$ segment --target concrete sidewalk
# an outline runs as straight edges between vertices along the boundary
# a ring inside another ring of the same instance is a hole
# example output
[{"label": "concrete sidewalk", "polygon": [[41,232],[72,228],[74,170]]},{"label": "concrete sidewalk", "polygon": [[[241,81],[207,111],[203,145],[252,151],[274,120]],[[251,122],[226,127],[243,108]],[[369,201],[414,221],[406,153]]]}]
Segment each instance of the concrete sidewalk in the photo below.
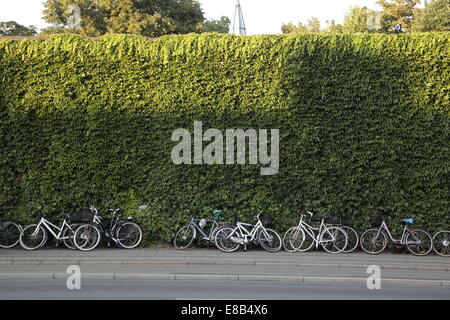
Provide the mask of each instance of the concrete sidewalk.
[{"label": "concrete sidewalk", "polygon": [[35,251],[27,251],[20,249],[0,250],[0,279],[59,279],[68,277],[66,270],[68,265],[79,265],[84,279],[135,280],[223,280],[246,281],[275,281],[329,283],[360,283],[365,285],[368,275],[366,271],[369,265],[378,265],[381,270],[382,282],[386,284],[400,284],[418,286],[444,286],[450,288],[450,259],[437,256],[418,257],[408,254],[383,254],[375,256],[359,253],[333,255],[323,252],[293,253],[281,252],[273,253],[257,250],[227,254],[214,249],[190,249],[186,250],[166,249],[139,249],[127,250],[112,248],[94,250],[90,252],[72,251],[65,249],[43,249]]}]

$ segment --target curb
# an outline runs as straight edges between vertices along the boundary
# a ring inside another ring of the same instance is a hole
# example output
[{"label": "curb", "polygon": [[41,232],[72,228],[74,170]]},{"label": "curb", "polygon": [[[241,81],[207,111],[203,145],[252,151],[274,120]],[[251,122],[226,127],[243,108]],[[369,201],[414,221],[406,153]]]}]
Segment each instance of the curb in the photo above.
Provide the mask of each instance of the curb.
[{"label": "curb", "polygon": [[[118,273],[114,274],[110,273],[101,274],[97,273],[83,273],[81,279],[102,280],[179,280],[224,281],[261,281],[282,282],[318,284],[320,283],[337,284],[357,284],[366,285],[367,278],[337,277],[294,276],[251,275],[239,275],[225,274],[221,275],[211,274],[130,274]],[[381,278],[381,285],[400,285],[420,287],[421,286],[444,287],[450,287],[450,281],[446,280],[426,280],[410,279],[388,278]],[[44,280],[67,279],[68,274],[64,273],[35,273],[13,274],[0,274],[0,280]]]},{"label": "curb", "polygon": [[[371,263],[361,264],[332,263],[328,264],[324,263],[307,263],[285,262],[252,261],[226,260],[209,261],[205,260],[83,260],[64,260],[60,259],[56,260],[49,260],[0,260],[0,265],[62,265],[66,264],[83,265],[104,265],[109,264],[120,265],[237,265],[260,266],[271,266],[290,267],[305,268],[309,267],[320,268],[366,268]],[[450,265],[434,266],[418,266],[411,264],[405,263],[405,265],[387,265],[379,264],[381,269],[402,270],[442,271],[450,271]]]}]

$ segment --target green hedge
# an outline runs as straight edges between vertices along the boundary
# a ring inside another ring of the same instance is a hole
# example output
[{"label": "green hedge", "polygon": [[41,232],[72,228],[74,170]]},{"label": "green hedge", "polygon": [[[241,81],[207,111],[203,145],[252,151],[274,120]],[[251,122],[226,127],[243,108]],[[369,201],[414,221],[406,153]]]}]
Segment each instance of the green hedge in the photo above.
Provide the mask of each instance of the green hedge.
[{"label": "green hedge", "polygon": [[[371,213],[379,206],[390,208],[394,218],[413,217],[422,225],[437,229],[446,226],[450,203],[450,33],[410,35],[305,35],[240,37],[214,34],[164,37],[154,42],[137,36],[113,35],[91,40],[76,36],[56,36],[48,40],[0,40],[0,211],[28,222],[35,219],[32,213],[39,208],[56,215],[93,204],[102,207],[123,207],[145,224],[145,240],[170,240],[179,226],[187,220],[186,208],[208,217],[214,208],[223,208],[229,215],[236,211],[242,219],[249,219],[260,209],[272,213],[281,232],[299,219],[293,212],[299,208],[308,208],[321,214],[337,211],[353,217],[357,227],[364,228]],[[173,165],[170,155],[176,143],[171,141],[171,133],[178,128],[188,128],[192,133],[194,120],[202,120],[204,128],[280,129],[280,171],[274,176],[260,176],[260,165]],[[140,204],[148,204],[146,209],[136,210]]]}]

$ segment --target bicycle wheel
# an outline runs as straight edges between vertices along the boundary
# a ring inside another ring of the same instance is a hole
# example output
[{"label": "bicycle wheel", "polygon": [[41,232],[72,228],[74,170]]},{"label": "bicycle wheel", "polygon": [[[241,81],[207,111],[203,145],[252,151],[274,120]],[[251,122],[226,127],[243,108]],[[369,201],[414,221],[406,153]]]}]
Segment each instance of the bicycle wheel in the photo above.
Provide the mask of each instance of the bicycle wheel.
[{"label": "bicycle wheel", "polygon": [[45,229],[41,226],[39,228],[37,224],[33,224],[28,226],[23,229],[20,235],[20,244],[24,249],[29,250],[34,250],[39,248],[43,246],[47,240],[47,233]]},{"label": "bicycle wheel", "polygon": [[7,221],[6,223],[4,220],[4,228],[0,228],[0,248],[6,248],[4,249],[12,248],[18,244],[20,240],[20,235],[22,230],[21,226],[11,221]]},{"label": "bicycle wheel", "polygon": [[314,247],[315,243],[315,239],[308,233],[306,229],[302,228],[300,229],[302,230],[304,235],[304,239],[302,244],[300,248],[297,250],[300,252],[306,252],[310,250]]},{"label": "bicycle wheel", "polygon": [[88,251],[92,250],[97,247],[101,239],[101,233],[99,229],[96,225],[92,224],[85,224],[78,227],[74,233],[73,237],[73,241],[77,249],[84,251]]},{"label": "bicycle wheel", "polygon": [[189,224],[189,225],[182,227],[177,233],[174,240],[174,244],[177,249],[185,249],[191,245],[196,235],[196,232],[193,226]]},{"label": "bicycle wheel", "polygon": [[352,228],[348,226],[341,226],[342,229],[347,233],[348,241],[346,248],[341,252],[345,253],[349,253],[353,251],[358,247],[359,241],[359,237],[356,231]]},{"label": "bicycle wheel", "polygon": [[321,233],[319,242],[325,251],[329,253],[341,253],[347,246],[348,240],[347,235],[345,231],[339,227],[332,226],[324,229]]},{"label": "bicycle wheel", "polygon": [[441,256],[448,257],[450,256],[450,231],[446,230],[442,230],[444,231],[440,231],[434,235],[433,239],[433,248],[436,253]]},{"label": "bicycle wheel", "polygon": [[142,231],[141,227],[137,224],[133,222],[126,222],[119,225],[115,232],[116,239],[119,246],[126,249],[131,249],[137,247],[140,243],[142,239]]},{"label": "bicycle wheel", "polygon": [[388,238],[386,234],[382,231],[378,229],[368,229],[361,235],[360,242],[361,247],[366,253],[373,254],[378,254],[382,252],[387,246],[388,242]]},{"label": "bicycle wheel", "polygon": [[422,229],[413,229],[408,233],[406,237],[407,247],[410,252],[415,255],[420,256],[424,256],[430,253],[433,247],[433,243],[432,236],[426,231]]},{"label": "bicycle wheel", "polygon": [[264,230],[265,229],[260,230],[260,231],[258,235],[258,241],[259,243],[263,248],[264,249],[269,252],[277,252],[281,250],[283,242],[279,233],[272,229],[267,228]]},{"label": "bicycle wheel", "polygon": [[289,229],[288,229],[284,235],[283,240],[283,246],[286,251],[290,252],[294,252],[298,251],[301,247],[304,241],[305,237],[304,231],[296,226]]},{"label": "bicycle wheel", "polygon": [[224,227],[224,228],[219,229],[216,233],[215,240],[215,244],[217,248],[224,252],[230,253],[236,251],[241,245],[241,244],[232,240],[231,237],[241,238],[233,228]]},{"label": "bicycle wheel", "polygon": [[63,243],[68,249],[73,250],[77,249],[75,244],[74,243],[73,238],[75,230],[81,225],[79,224],[73,224],[69,226],[71,227],[65,229],[62,235],[63,239],[62,240]]}]

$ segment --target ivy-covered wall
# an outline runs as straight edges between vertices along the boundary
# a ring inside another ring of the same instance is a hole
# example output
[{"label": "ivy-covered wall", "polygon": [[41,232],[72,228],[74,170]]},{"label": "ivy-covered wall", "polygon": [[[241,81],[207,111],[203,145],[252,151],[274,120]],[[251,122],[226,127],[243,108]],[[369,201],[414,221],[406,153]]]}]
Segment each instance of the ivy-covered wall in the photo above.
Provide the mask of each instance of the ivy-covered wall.
[{"label": "ivy-covered wall", "polygon": [[[186,208],[208,218],[214,208],[225,208],[228,220],[235,211],[243,219],[249,219],[261,210],[272,213],[278,230],[282,231],[298,221],[294,211],[305,207],[320,214],[337,212],[353,217],[357,227],[364,228],[375,208],[381,206],[391,209],[394,223],[399,217],[413,217],[422,225],[435,229],[445,226],[450,209],[450,33],[414,35],[306,35],[237,37],[232,35],[200,35],[168,36],[152,42],[138,36],[113,35],[91,40],[76,36],[55,36],[48,40],[1,40],[0,46],[0,211],[28,222],[35,219],[32,213],[39,208],[55,215],[85,207],[91,204],[104,208],[123,207],[145,224],[145,240],[170,240],[179,226],[187,220]],[[172,132],[179,127],[193,131],[194,120],[203,121],[203,129],[280,129],[280,167],[277,175],[260,176],[261,165],[174,165],[170,153],[177,142],[171,141]],[[148,204],[146,209],[136,210],[140,204]]]}]

